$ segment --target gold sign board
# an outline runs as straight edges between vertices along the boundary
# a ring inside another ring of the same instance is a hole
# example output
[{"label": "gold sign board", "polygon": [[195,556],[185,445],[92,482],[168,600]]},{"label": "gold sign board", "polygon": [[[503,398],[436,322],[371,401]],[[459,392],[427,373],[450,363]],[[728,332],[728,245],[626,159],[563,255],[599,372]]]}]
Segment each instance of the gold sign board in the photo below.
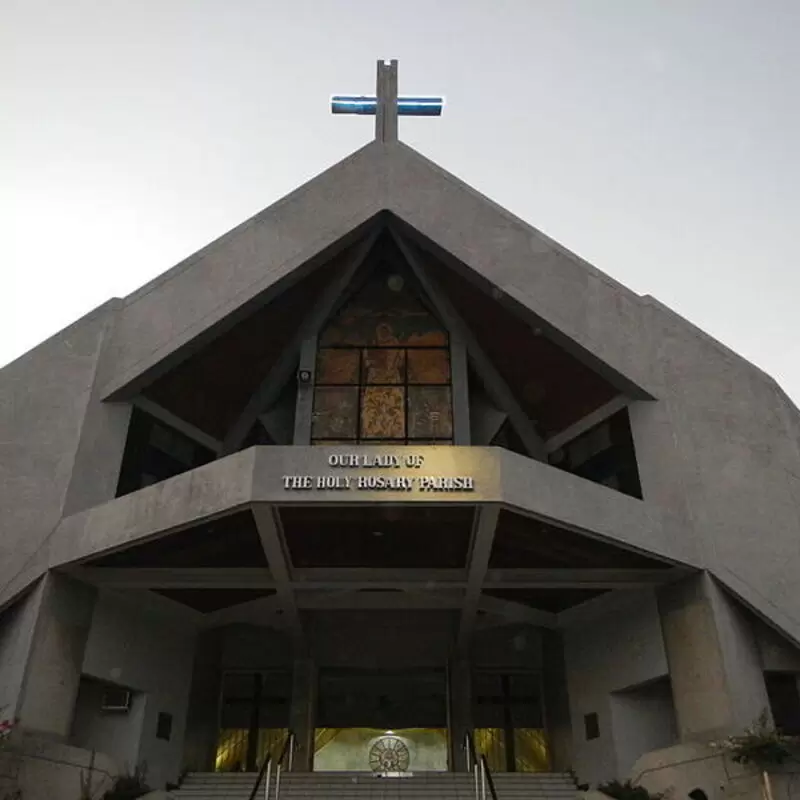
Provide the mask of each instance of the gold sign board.
[{"label": "gold sign board", "polygon": [[328,471],[320,474],[288,474],[282,476],[283,489],[290,491],[376,491],[435,493],[475,492],[475,478],[471,475],[445,476],[425,473],[425,455],[417,452],[400,455],[396,454],[339,452],[328,455],[327,460]]}]

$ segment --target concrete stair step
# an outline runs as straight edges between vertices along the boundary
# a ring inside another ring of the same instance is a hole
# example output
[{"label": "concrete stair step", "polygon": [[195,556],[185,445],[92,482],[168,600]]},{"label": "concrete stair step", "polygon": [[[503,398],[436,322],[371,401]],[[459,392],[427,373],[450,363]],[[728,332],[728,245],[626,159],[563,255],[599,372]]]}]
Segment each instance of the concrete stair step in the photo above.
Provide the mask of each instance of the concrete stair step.
[{"label": "concrete stair step", "polygon": [[[462,773],[420,773],[404,778],[378,778],[369,773],[317,772],[313,773],[283,773],[281,779],[280,800],[402,800],[474,800],[474,780],[471,775]],[[500,800],[574,800],[577,791],[570,776],[560,773],[516,774],[499,773],[493,776]],[[253,773],[193,773],[187,776],[180,789],[172,793],[177,800],[248,800],[256,778]],[[258,794],[259,800],[263,797],[263,786]]]}]

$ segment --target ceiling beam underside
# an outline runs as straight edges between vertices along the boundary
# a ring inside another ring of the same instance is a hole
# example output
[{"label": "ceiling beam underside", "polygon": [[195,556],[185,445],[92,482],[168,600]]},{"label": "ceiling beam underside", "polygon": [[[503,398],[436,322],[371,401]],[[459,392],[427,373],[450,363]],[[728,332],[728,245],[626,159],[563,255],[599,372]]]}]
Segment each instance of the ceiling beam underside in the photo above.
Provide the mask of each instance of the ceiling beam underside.
[{"label": "ceiling beam underside", "polygon": [[[73,570],[75,576],[100,587],[118,589],[252,589],[275,590],[280,582],[268,568],[126,568],[84,567]],[[421,592],[446,589],[467,589],[470,585],[470,573],[463,569],[308,568],[292,570],[286,581],[294,593],[323,590],[344,590],[348,591],[392,589]],[[673,569],[496,569],[486,568],[480,586],[485,589],[610,589],[654,586],[674,578]],[[472,578],[478,576],[477,567]]]}]

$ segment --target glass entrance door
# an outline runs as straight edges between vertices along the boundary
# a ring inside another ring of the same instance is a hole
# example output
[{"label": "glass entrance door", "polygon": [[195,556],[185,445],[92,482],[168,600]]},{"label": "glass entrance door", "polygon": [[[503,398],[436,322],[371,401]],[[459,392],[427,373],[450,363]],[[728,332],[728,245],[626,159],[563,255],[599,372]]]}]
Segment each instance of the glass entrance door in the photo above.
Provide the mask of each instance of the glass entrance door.
[{"label": "glass entrance door", "polygon": [[223,675],[220,708],[220,720],[215,769],[220,772],[243,771],[258,771],[268,753],[276,758],[287,735],[290,709],[291,677],[288,672],[248,671],[244,672],[228,672]]},{"label": "glass entrance door", "polygon": [[548,771],[550,767],[549,749],[544,727],[542,695],[540,677],[537,673],[518,673],[478,672],[473,679],[473,708],[476,748],[487,757],[490,769],[497,772],[531,772]]},{"label": "glass entrance door", "polygon": [[448,765],[446,678],[444,670],[410,671],[324,670],[320,672],[315,745],[314,769],[318,771],[370,771],[378,773],[400,773],[431,771],[447,771]]}]

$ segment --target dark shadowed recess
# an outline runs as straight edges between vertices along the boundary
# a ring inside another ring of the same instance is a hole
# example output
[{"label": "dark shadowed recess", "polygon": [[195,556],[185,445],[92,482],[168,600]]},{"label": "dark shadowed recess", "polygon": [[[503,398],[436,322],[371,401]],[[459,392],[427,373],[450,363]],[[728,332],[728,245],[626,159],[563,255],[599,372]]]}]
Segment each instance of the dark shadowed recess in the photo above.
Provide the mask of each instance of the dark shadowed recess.
[{"label": "dark shadowed recess", "polygon": [[91,566],[124,568],[141,567],[177,567],[197,568],[220,567],[224,568],[245,567],[267,567],[267,562],[252,515],[248,509],[190,527],[149,542],[107,555],[92,562]]},{"label": "dark shadowed recess", "polygon": [[280,516],[292,564],[296,567],[344,567],[463,568],[466,564],[474,513],[473,507],[455,506],[382,506],[329,508],[293,506],[280,508]]},{"label": "dark shadowed recess", "polygon": [[500,515],[490,560],[490,568],[612,568],[653,569],[666,568],[670,565],[651,557],[568,530],[559,526],[503,510]]},{"label": "dark shadowed recess", "polygon": [[522,604],[543,611],[554,613],[561,612],[604,594],[610,590],[584,589],[560,589],[493,589],[485,590],[484,594],[493,597]]},{"label": "dark shadowed recess", "polygon": [[242,589],[226,588],[224,589],[160,589],[152,591],[158,594],[202,613],[210,613],[219,610],[273,595],[275,591],[264,589]]},{"label": "dark shadowed recess", "polygon": [[550,339],[541,328],[534,327],[433,257],[426,259],[427,266],[460,315],[475,334],[481,345],[543,437],[547,438],[561,431],[603,405],[619,393],[606,379],[582,363]]},{"label": "dark shadowed recess", "polygon": [[253,313],[148,386],[144,392],[145,396],[212,436],[223,439],[253,393],[286,347],[324,289],[337,273],[343,260],[350,255],[349,250],[288,288],[263,307]]}]

